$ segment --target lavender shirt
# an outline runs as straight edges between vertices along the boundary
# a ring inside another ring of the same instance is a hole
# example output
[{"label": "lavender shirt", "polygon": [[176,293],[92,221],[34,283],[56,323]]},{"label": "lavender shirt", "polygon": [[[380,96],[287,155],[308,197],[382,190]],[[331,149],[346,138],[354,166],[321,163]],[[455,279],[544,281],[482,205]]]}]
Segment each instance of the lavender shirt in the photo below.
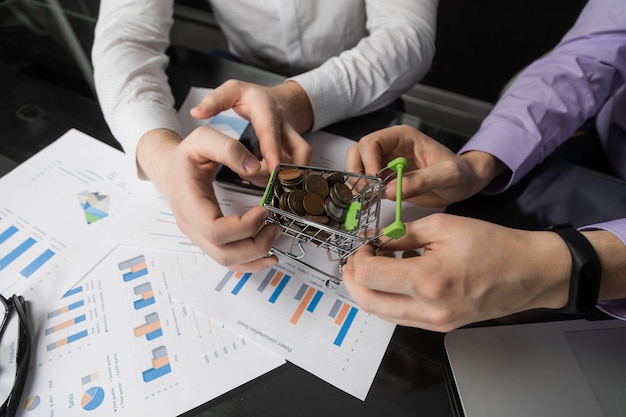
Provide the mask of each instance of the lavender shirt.
[{"label": "lavender shirt", "polygon": [[[494,180],[484,191],[488,193],[501,192],[516,182],[541,162],[587,120],[595,116],[599,135],[613,169],[620,176],[626,180],[626,0],[589,0],[574,26],[548,55],[536,61],[523,71],[498,102],[477,133],[459,152],[478,150],[489,152],[508,165],[509,171]],[[614,234],[626,244],[626,219],[616,219],[608,222],[585,226],[580,229],[604,229]],[[616,300],[597,304],[602,310],[618,318],[626,320],[626,300]]]}]

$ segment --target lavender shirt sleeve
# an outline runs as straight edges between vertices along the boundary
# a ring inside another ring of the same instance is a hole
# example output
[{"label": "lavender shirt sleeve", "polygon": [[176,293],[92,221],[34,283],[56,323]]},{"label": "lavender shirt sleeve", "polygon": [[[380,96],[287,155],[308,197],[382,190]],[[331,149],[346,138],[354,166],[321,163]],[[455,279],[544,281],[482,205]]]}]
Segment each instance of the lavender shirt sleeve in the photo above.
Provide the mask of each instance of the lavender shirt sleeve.
[{"label": "lavender shirt sleeve", "polygon": [[[573,28],[568,32],[554,50],[529,66],[521,73],[499,101],[474,137],[461,149],[459,153],[475,150],[486,151],[499,159],[510,169],[486,187],[484,193],[499,193],[516,182],[541,162],[583,124],[587,120],[598,113],[613,94],[622,90],[626,79],[626,0],[589,0]],[[626,218],[587,226],[580,229],[603,229],[615,234],[626,246]],[[598,307],[612,316],[626,320],[626,299],[599,303]],[[626,149],[626,134],[618,140],[618,145],[622,150]],[[623,174],[626,161],[622,159],[615,171]],[[626,118],[626,110],[620,113]]]},{"label": "lavender shirt sleeve", "polygon": [[481,150],[491,153],[505,163],[510,170],[487,187],[484,192],[496,193],[504,190],[524,176],[551,153],[588,119],[596,115],[609,96],[626,80],[626,3],[622,0],[590,0],[573,27],[551,53],[533,63],[522,72],[499,101],[473,138],[461,149],[460,153],[472,150]]}]

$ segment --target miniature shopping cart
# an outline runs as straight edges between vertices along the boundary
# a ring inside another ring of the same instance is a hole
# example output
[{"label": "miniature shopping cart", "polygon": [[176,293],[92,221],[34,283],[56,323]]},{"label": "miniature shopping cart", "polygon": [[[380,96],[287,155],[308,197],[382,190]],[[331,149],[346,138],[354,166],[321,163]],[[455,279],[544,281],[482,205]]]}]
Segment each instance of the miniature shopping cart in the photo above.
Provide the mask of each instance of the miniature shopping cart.
[{"label": "miniature shopping cart", "polygon": [[[283,234],[293,239],[290,249],[286,250],[274,246],[272,250],[317,271],[327,277],[326,284],[329,288],[337,288],[341,283],[341,269],[349,257],[365,244],[370,244],[379,247],[390,241],[404,236],[406,229],[401,219],[402,189],[402,174],[407,165],[406,159],[401,157],[393,160],[375,176],[369,176],[326,169],[288,164],[279,164],[272,174],[264,192],[260,205],[266,208],[271,213],[265,223],[274,223],[282,228]],[[319,221],[319,216],[304,216],[289,209],[286,204],[279,203],[279,196],[289,191],[279,180],[282,170],[298,171],[305,178],[312,176],[320,176],[328,179],[332,176],[336,179],[338,175],[342,178],[344,192],[346,187],[350,190],[344,221],[327,223]],[[379,225],[382,195],[387,183],[395,178],[397,179],[397,189],[395,207],[395,221],[385,227]],[[338,263],[338,273],[325,270],[319,265],[312,265],[305,248],[326,251],[328,261]]]}]

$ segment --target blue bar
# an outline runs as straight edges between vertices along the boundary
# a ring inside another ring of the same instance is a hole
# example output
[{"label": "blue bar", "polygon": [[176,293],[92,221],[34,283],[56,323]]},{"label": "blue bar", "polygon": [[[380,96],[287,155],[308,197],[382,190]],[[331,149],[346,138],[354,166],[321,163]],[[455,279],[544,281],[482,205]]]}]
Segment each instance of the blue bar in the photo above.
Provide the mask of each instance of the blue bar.
[{"label": "blue bar", "polygon": [[229,271],[222,279],[219,283],[215,289],[216,291],[220,292],[224,287],[229,280],[234,274],[234,272],[233,271]]},{"label": "blue bar", "polygon": [[352,307],[347,316],[334,342],[335,346],[341,346],[350,327],[358,311],[357,307]]},{"label": "blue bar", "polygon": [[84,306],[84,300],[80,300],[73,303],[68,306],[69,310],[71,310]]},{"label": "blue bar", "polygon": [[86,321],[86,315],[81,315],[77,317],[76,317],[74,321],[74,324],[80,323],[81,322]]},{"label": "blue bar", "polygon": [[88,335],[88,331],[86,330],[84,330],[80,332],[70,336],[66,339],[68,339],[68,343],[71,343],[87,336]]},{"label": "blue bar", "polygon": [[0,244],[4,242],[18,231],[17,227],[13,226],[10,226],[10,227],[0,234]]},{"label": "blue bar", "polygon": [[278,298],[283,290],[290,279],[290,275],[284,275],[280,282],[272,294],[269,300],[270,303],[275,303],[275,302]]},{"label": "blue bar", "polygon": [[36,240],[32,238],[29,238],[26,240],[16,248],[3,258],[0,261],[0,270],[3,269],[20,256],[36,243]]},{"label": "blue bar", "polygon": [[128,282],[145,275],[149,273],[148,272],[147,268],[146,268],[133,272],[128,272],[123,274],[123,278],[124,282]]},{"label": "blue bar", "polygon": [[146,333],[146,339],[150,341],[155,339],[163,335],[162,329],[158,329],[153,331],[152,332]]},{"label": "blue bar", "polygon": [[168,363],[167,365],[157,369],[152,368],[148,370],[142,372],[142,375],[144,382],[148,383],[158,378],[171,372],[171,367]]},{"label": "blue bar", "polygon": [[134,308],[137,310],[144,308],[155,303],[155,297],[151,297],[146,299],[141,299],[134,301]]},{"label": "blue bar", "polygon": [[82,292],[83,290],[82,286],[79,286],[67,291],[63,296],[63,298],[66,298],[76,294]]},{"label": "blue bar", "polygon": [[238,293],[243,287],[252,274],[250,273],[245,273],[239,280],[239,281],[231,293],[235,295],[239,294]]},{"label": "blue bar", "polygon": [[313,298],[309,304],[307,308],[307,311],[312,312],[314,312],[315,309],[323,295],[323,292],[319,290],[317,290],[317,291]]},{"label": "blue bar", "polygon": [[56,254],[51,249],[46,249],[42,254],[21,271],[21,275],[27,278],[29,277],[44,264],[51,258]]}]

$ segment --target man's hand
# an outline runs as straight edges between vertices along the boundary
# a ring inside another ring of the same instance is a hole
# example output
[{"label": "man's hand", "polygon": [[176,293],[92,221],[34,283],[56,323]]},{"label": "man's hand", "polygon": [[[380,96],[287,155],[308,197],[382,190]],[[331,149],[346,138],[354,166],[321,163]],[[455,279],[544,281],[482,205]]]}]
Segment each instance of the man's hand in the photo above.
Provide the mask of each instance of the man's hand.
[{"label": "man's hand", "polygon": [[266,163],[266,167],[270,172],[281,162],[285,162],[300,165],[308,165],[312,156],[312,150],[309,144],[302,138],[301,134],[310,130],[313,124],[313,113],[308,97],[302,88],[295,82],[289,81],[273,87],[267,87],[235,80],[229,80],[217,88],[203,99],[197,106],[191,109],[191,116],[200,119],[207,119],[231,108],[240,115],[251,122],[259,139],[261,152]]},{"label": "man's hand", "polygon": [[[504,165],[489,154],[476,151],[461,155],[457,155],[443,145],[411,127],[403,125],[380,130],[365,136],[348,150],[346,164],[346,171],[374,175],[390,161],[401,156],[407,158],[408,164],[403,176],[402,185],[403,200],[412,202],[423,207],[443,207],[470,197],[481,190],[504,169]],[[395,180],[388,183],[383,196],[393,201],[396,197],[396,184]]]},{"label": "man's hand", "polygon": [[571,256],[566,245],[557,234],[546,231],[526,231],[508,228],[479,220],[438,213],[407,224],[407,235],[403,238],[389,243],[382,248],[386,251],[400,251],[423,248],[423,255],[404,259],[378,255],[372,247],[366,245],[349,258],[343,269],[343,279],[347,289],[363,310],[398,324],[445,332],[470,323],[491,319],[535,308],[562,308],[568,301]]},{"label": "man's hand", "polygon": [[183,142],[174,132],[162,129],[150,131],[140,141],[137,150],[138,163],[145,176],[152,181],[169,203],[179,228],[184,233],[206,253],[219,263],[234,270],[255,272],[277,263],[277,258],[267,256],[275,239],[281,233],[277,225],[263,225],[268,213],[263,207],[255,207],[241,216],[233,215],[224,217],[214,193],[213,182],[220,164],[224,164],[240,175],[250,177],[256,175],[261,168],[260,162],[238,141],[207,127],[195,129]]}]

